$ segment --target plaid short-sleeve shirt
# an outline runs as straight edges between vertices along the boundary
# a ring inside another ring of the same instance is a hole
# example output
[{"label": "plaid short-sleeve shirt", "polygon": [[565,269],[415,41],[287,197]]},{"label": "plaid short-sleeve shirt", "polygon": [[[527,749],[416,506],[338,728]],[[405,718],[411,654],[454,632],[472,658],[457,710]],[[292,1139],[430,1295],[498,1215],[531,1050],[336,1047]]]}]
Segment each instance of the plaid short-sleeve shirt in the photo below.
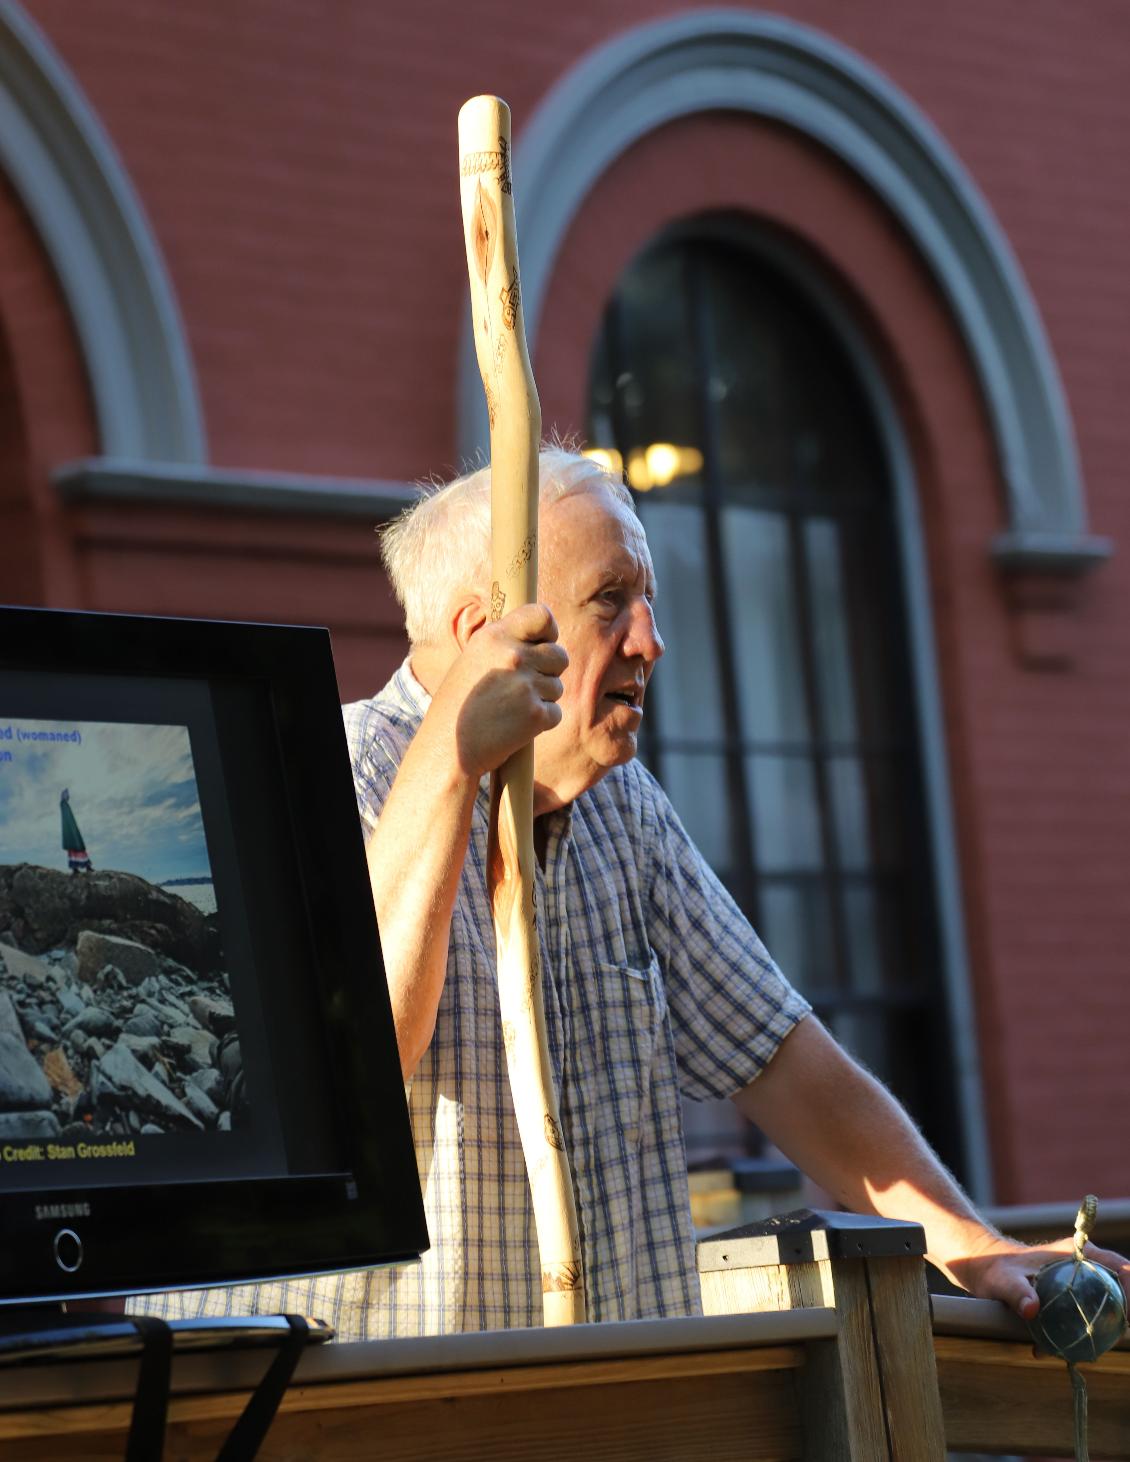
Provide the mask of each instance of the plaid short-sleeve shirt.
[{"label": "plaid short-sleeve shirt", "polygon": [[[642,765],[620,766],[551,820],[544,868],[537,870],[539,921],[548,1038],[576,1191],[590,1320],[601,1321],[697,1313],[700,1307],[680,1110],[680,1091],[696,1099],[732,1095],[758,1074],[809,1007],[777,970],[751,927],[693,846],[662,790]],[[488,798],[485,779],[474,809],[472,833],[451,928],[448,968],[434,1038],[406,1090],[432,1247],[418,1266],[175,1296],[152,1297],[137,1304],[166,1314],[298,1310],[333,1322],[345,1339],[541,1324],[540,1266],[529,1188],[508,1082],[495,979],[494,937],[485,874]],[[344,708],[360,815],[367,829],[376,823],[404,753],[430,702],[406,663],[377,697]]]}]

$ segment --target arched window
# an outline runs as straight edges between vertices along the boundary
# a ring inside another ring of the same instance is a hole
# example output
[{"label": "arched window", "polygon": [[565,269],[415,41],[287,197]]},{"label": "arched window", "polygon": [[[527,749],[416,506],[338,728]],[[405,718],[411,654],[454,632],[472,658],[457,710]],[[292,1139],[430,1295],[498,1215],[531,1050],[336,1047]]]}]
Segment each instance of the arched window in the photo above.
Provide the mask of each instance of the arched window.
[{"label": "arched window", "polygon": [[[681,235],[660,241],[628,269],[608,306],[593,357],[588,434],[591,447],[607,453],[635,490],[657,570],[659,622],[669,650],[650,691],[641,753],[666,788],[688,829],[788,975],[845,1044],[899,1093],[949,1160],[960,1166],[951,1120],[952,1084],[942,1008],[920,771],[890,484],[878,432],[851,361],[826,321],[788,279],[729,238]],[[725,1114],[687,1114],[691,1157],[741,1145],[736,1126]]]}]

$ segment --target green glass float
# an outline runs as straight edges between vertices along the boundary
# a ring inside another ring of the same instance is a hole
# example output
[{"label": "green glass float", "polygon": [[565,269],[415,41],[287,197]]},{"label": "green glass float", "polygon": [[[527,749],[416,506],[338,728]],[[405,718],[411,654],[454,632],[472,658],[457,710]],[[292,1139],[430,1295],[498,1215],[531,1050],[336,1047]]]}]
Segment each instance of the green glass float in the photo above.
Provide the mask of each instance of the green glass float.
[{"label": "green glass float", "polygon": [[1040,1268],[1033,1281],[1041,1305],[1038,1314],[1027,1327],[1038,1350],[1066,1360],[1074,1394],[1075,1420],[1075,1446],[1077,1462],[1088,1462],[1086,1379],[1075,1367],[1081,1363],[1094,1363],[1122,1337],[1127,1321],[1125,1301],[1120,1280],[1110,1269],[1084,1257],[1084,1248],[1097,1218],[1097,1199],[1092,1195],[1086,1197],[1076,1219],[1073,1257],[1056,1260]]}]

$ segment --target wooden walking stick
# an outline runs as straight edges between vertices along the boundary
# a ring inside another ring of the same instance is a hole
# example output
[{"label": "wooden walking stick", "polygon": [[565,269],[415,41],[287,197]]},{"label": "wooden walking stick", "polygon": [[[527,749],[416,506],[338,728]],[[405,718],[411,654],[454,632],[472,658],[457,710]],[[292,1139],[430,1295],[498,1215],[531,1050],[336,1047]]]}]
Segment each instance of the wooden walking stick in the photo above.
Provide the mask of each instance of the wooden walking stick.
[{"label": "wooden walking stick", "polygon": [[[497,97],[481,96],[466,102],[459,114],[460,189],[469,270],[474,338],[488,408],[491,449],[492,559],[491,620],[537,598],[539,457],[541,415],[524,334],[510,165],[510,111]],[[533,826],[533,745],[516,753],[492,776],[488,882],[496,933],[498,987],[511,1091],[530,1182],[540,1251],[545,1325],[560,1325],[585,1321],[584,1287],[574,1193],[548,1054],[536,921]]]}]

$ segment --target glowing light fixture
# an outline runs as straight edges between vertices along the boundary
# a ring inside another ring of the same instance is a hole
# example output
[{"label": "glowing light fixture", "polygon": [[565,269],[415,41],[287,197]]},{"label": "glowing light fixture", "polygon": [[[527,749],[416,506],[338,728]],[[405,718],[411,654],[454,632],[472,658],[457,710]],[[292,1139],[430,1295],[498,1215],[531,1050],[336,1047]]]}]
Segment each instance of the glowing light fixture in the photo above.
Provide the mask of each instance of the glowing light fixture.
[{"label": "glowing light fixture", "polygon": [[[664,442],[654,442],[643,448],[636,448],[627,455],[626,472],[628,484],[634,490],[644,492],[669,485],[681,476],[693,475],[701,471],[703,464],[703,453],[695,447],[684,447]],[[610,473],[620,476],[626,469],[621,453],[614,448],[588,448],[583,455],[597,462]]]},{"label": "glowing light fixture", "polygon": [[623,460],[620,452],[614,448],[605,448],[596,447],[585,449],[581,454],[595,462],[611,474],[618,477],[623,474]]}]

